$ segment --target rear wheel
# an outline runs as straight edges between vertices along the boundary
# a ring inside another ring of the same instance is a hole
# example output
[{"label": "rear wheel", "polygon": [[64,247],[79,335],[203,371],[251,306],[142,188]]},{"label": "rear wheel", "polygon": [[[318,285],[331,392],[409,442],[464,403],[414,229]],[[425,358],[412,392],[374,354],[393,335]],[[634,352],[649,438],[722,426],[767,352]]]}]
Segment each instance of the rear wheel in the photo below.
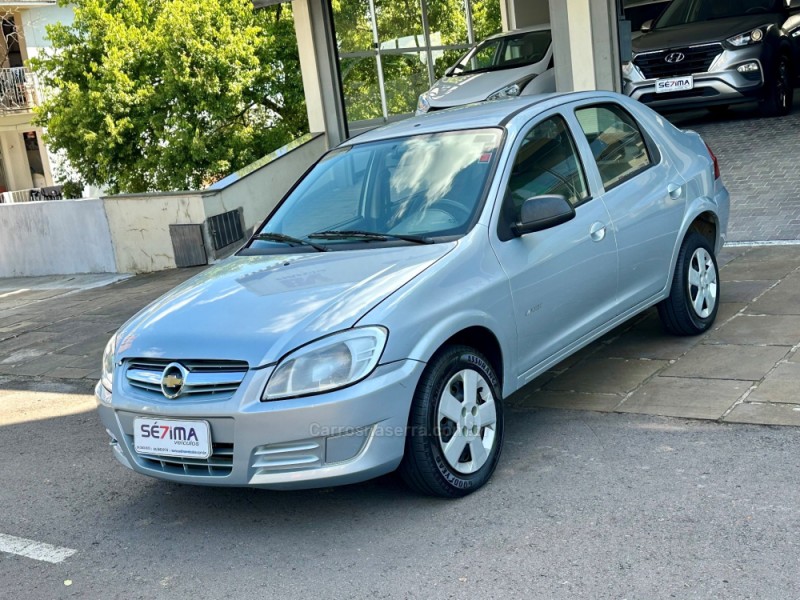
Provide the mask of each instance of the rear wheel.
[{"label": "rear wheel", "polygon": [[760,106],[760,109],[763,116],[770,117],[785,116],[791,112],[793,97],[793,78],[791,64],[787,57],[781,55],[770,77],[766,78],[765,85],[766,89],[765,94]]},{"label": "rear wheel", "polygon": [[708,330],[715,320],[719,305],[720,286],[717,264],[713,249],[706,238],[695,232],[690,232],[686,237],[681,247],[678,257],[670,295],[658,305],[659,315],[666,330],[672,334],[684,336],[701,334]]},{"label": "rear wheel", "polygon": [[404,458],[399,470],[402,477],[410,487],[424,494],[452,498],[464,496],[480,488],[489,480],[498,462],[503,442],[503,412],[499,381],[489,362],[477,350],[461,345],[446,348],[435,356],[427,366],[417,387],[412,404]]}]

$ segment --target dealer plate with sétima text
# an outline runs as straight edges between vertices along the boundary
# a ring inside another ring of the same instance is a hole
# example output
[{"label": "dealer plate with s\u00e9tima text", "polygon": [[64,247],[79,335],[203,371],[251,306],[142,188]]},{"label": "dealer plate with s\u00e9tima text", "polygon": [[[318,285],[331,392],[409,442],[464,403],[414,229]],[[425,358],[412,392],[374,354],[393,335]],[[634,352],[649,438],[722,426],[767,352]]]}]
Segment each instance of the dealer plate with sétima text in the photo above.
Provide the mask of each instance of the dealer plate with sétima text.
[{"label": "dealer plate with s\u00e9tima text", "polygon": [[209,423],[205,421],[188,421],[167,419],[137,418],[134,421],[134,449],[139,454],[207,459],[211,454],[211,439]]}]

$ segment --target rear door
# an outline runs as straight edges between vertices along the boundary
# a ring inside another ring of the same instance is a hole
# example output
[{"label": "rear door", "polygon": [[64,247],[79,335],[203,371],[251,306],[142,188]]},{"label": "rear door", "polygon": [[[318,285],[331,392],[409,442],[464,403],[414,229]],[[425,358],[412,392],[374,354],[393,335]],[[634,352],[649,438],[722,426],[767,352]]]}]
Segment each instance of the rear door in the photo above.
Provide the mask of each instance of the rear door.
[{"label": "rear door", "polygon": [[659,151],[656,145],[630,113],[617,103],[606,102],[599,104],[578,106],[574,111],[581,131],[576,133],[588,147],[591,158],[586,168],[594,170],[603,188],[602,197],[611,219],[611,231],[616,240],[619,262],[618,304],[620,314],[662,291],[667,284],[675,242],[682,222],[685,208],[686,184],[676,169]]}]

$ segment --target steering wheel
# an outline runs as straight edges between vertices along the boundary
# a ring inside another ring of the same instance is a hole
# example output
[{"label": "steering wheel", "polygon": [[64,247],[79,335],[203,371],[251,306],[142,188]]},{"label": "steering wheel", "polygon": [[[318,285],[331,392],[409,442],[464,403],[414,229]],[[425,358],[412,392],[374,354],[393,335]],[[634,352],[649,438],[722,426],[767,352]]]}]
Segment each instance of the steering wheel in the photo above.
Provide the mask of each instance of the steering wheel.
[{"label": "steering wheel", "polygon": [[466,222],[471,216],[471,211],[462,204],[451,199],[442,197],[429,205],[429,208],[435,207],[448,213],[458,221],[461,216],[460,223]]}]

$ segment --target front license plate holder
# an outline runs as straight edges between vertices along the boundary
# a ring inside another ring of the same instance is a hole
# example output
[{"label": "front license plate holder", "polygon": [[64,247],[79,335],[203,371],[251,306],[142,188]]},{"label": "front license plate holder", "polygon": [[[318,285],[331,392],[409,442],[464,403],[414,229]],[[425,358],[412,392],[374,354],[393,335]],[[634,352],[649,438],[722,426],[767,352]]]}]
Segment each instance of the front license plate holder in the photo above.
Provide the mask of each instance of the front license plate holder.
[{"label": "front license plate holder", "polygon": [[207,421],[199,420],[183,420],[137,417],[134,421],[134,449],[139,454],[159,456],[206,459],[211,456],[212,451],[210,425]]}]

